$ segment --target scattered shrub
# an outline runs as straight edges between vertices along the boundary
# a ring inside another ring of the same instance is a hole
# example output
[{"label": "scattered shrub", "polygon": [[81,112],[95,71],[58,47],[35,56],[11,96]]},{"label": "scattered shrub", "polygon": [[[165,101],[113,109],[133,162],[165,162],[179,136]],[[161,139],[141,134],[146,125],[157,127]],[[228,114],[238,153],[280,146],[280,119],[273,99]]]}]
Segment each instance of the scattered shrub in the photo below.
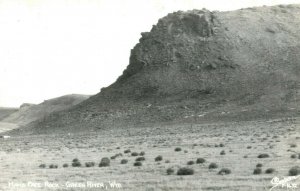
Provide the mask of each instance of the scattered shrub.
[{"label": "scattered shrub", "polygon": [[145,157],[139,157],[135,159],[137,160],[135,161],[145,161]]},{"label": "scattered shrub", "polygon": [[117,156],[115,155],[113,156],[112,156],[109,158],[113,160],[116,159]]},{"label": "scattered shrub", "polygon": [[128,149],[124,151],[125,154],[128,153],[132,152],[130,151],[132,150]]},{"label": "scattered shrub", "polygon": [[267,158],[271,157],[267,154],[262,154],[258,155],[258,158]]},{"label": "scattered shrub", "polygon": [[222,143],[218,145],[220,146],[218,147],[224,147],[224,144]]},{"label": "scattered shrub", "polygon": [[145,155],[145,152],[141,151],[143,152],[139,152],[141,153],[138,155],[143,156]]},{"label": "scattered shrub", "polygon": [[156,157],[155,159],[156,163],[158,161],[162,161],[163,157],[160,155]]},{"label": "scattered shrub", "polygon": [[133,152],[132,151],[131,156],[137,156],[140,155],[136,152]]},{"label": "scattered shrub", "polygon": [[166,160],[165,163],[170,163],[170,160]]},{"label": "scattered shrub", "polygon": [[79,162],[79,159],[76,158],[72,160],[73,164],[75,162]]},{"label": "scattered shrub", "polygon": [[187,165],[192,165],[196,163],[193,161],[189,161],[188,160]]},{"label": "scattered shrub", "polygon": [[87,167],[94,167],[95,165],[95,163],[93,162],[86,162],[85,165]]},{"label": "scattered shrub", "polygon": [[220,155],[225,155],[225,151],[224,150],[220,152]]},{"label": "scattered shrub", "polygon": [[45,168],[47,166],[45,164],[41,164],[40,166],[39,164],[39,168]]},{"label": "scattered shrub", "polygon": [[252,147],[251,146],[247,146],[247,149],[251,149]]},{"label": "scattered shrub", "polygon": [[110,162],[109,158],[105,157],[103,158],[102,158],[99,164],[99,167],[105,167],[110,166]]},{"label": "scattered shrub", "polygon": [[73,159],[72,163],[72,167],[80,167],[81,165],[80,161],[77,159]]},{"label": "scattered shrub", "polygon": [[174,169],[170,168],[168,168],[166,172],[167,172],[167,176],[168,175],[174,174]]},{"label": "scattered shrub", "polygon": [[51,169],[58,168],[58,165],[50,164],[52,165],[49,165],[50,170]]},{"label": "scattered shrub", "polygon": [[276,31],[270,28],[268,26],[265,30],[270,33],[273,33],[274,35],[275,32]]},{"label": "scattered shrub", "polygon": [[190,168],[182,167],[184,168],[180,168],[177,172],[177,175],[193,175],[194,174],[194,170]]},{"label": "scattered shrub", "polygon": [[291,157],[292,158],[297,158],[297,155],[296,154],[292,154]]},{"label": "scattered shrub", "polygon": [[260,168],[255,168],[253,172],[253,174],[258,175],[256,174],[261,174],[262,173],[262,169]]},{"label": "scattered shrub", "polygon": [[274,168],[269,168],[267,169],[266,169],[265,173],[267,174],[271,174],[276,171],[275,170]]},{"label": "scattered shrub", "polygon": [[67,168],[69,166],[66,162],[64,165],[63,163],[63,168]]},{"label": "scattered shrub", "polygon": [[220,175],[222,175],[231,174],[231,170],[227,168],[223,168],[217,173]]},{"label": "scattered shrub", "polygon": [[182,150],[180,147],[178,147],[174,149],[176,150],[174,151],[178,152]]},{"label": "scattered shrub", "polygon": [[218,168],[218,165],[215,163],[210,163],[209,168],[210,169],[214,169]]},{"label": "scattered shrub", "polygon": [[289,171],[289,175],[292,176],[296,176],[300,174],[300,167],[299,166],[296,166],[292,167]]},{"label": "scattered shrub", "polygon": [[261,168],[263,165],[260,163],[259,162],[256,166],[257,168]]},{"label": "scattered shrub", "polygon": [[138,161],[134,163],[134,166],[142,166],[142,163],[139,161]]},{"label": "scattered shrub", "polygon": [[128,160],[126,159],[122,159],[121,162],[121,164],[127,164],[128,162]]},{"label": "scattered shrub", "polygon": [[197,164],[201,164],[205,162],[206,160],[203,158],[198,158],[196,161]]},{"label": "scattered shrub", "polygon": [[293,148],[297,147],[297,145],[295,144],[291,144],[290,147]]},{"label": "scattered shrub", "polygon": [[114,160],[115,159],[120,156],[122,156],[122,153],[117,153],[119,154],[115,154],[115,155],[110,157],[110,159]]}]

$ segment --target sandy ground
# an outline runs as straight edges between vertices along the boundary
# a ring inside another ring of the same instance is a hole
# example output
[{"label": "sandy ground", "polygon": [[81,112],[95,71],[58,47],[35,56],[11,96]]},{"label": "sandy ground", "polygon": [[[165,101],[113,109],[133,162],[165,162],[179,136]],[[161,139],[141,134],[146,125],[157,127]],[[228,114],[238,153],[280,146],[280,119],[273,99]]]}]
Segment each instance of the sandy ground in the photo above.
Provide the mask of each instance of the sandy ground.
[{"label": "sandy ground", "polygon": [[[272,186],[270,182],[274,176],[280,177],[287,176],[290,168],[300,164],[300,159],[290,157],[295,153],[300,153],[300,129],[299,122],[294,119],[263,122],[250,122],[191,125],[184,125],[150,128],[138,128],[111,130],[81,134],[13,137],[9,139],[0,139],[0,190],[6,191],[57,190],[143,190],[151,191],[162,190],[166,191],[173,190],[269,190]],[[140,167],[132,166],[137,156],[131,156],[132,152],[139,152],[145,151],[145,160]],[[112,159],[109,167],[98,167],[101,158],[113,156],[122,152],[122,156]],[[176,172],[181,167],[188,167],[194,169],[194,175],[178,176]],[[195,160],[201,157],[207,161],[202,164],[187,165],[188,161]],[[263,172],[259,175],[254,175],[253,171],[257,163],[261,163]],[[231,175],[218,175],[219,170],[224,167],[231,169]],[[73,158],[78,158],[83,166],[79,167],[71,167]],[[83,164],[90,161],[95,162],[96,166],[88,168]],[[273,168],[277,170],[272,174],[265,174],[266,168]],[[217,163],[218,169],[209,169],[208,167],[211,162]],[[167,168],[173,168],[175,173],[171,175],[166,174]],[[258,158],[258,154],[268,153],[269,158]],[[158,163],[154,159],[160,154],[164,159]],[[58,169],[49,169],[50,164],[58,164]],[[87,186],[87,182],[100,184],[100,188],[91,185]],[[128,159],[128,164],[120,164],[121,159]],[[114,186],[121,186],[121,188],[112,188],[111,182],[115,182]],[[180,147],[183,151],[175,152],[175,147]],[[126,149],[131,149],[131,153],[124,153]],[[46,168],[38,168],[42,164],[46,164]],[[65,163],[70,165],[66,168],[62,167]],[[219,153],[224,150],[225,156]],[[70,189],[71,184],[76,187]],[[300,188],[300,179],[298,183]]]}]

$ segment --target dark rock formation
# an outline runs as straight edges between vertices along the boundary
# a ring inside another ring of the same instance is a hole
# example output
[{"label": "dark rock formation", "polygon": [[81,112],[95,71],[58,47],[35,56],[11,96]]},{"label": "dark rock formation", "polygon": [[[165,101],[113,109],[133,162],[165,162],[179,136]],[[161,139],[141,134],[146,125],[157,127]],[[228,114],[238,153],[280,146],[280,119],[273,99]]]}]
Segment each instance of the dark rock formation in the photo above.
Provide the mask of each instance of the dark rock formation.
[{"label": "dark rock formation", "polygon": [[211,12],[207,10],[195,10],[184,12],[180,11],[170,14],[159,20],[150,32],[143,33],[139,43],[131,51],[130,62],[127,68],[114,84],[101,90],[101,92],[69,110],[53,114],[41,121],[34,123],[29,127],[38,127],[34,132],[42,133],[47,131],[64,130],[69,131],[76,130],[93,129],[118,126],[150,124],[164,122],[194,122],[206,120],[222,120],[227,117],[231,119],[250,119],[260,117],[272,117],[285,114],[290,115],[299,114],[300,48],[300,6],[296,5],[281,6],[252,8],[228,12]]}]

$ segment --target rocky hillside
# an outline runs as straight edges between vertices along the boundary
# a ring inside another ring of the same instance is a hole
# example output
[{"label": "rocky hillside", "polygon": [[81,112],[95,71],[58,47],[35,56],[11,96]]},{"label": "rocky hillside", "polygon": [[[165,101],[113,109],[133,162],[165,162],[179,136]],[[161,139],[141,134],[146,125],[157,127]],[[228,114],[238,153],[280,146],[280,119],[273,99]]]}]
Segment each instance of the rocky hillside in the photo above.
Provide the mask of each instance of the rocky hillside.
[{"label": "rocky hillside", "polygon": [[21,125],[25,125],[33,121],[40,119],[53,112],[62,110],[67,109],[87,99],[90,96],[73,94],[71,95],[67,95],[60,97],[48,100],[36,105],[34,104],[30,104],[26,103],[21,105],[18,111],[15,112],[2,119],[2,122],[11,123]]},{"label": "rocky hillside", "polygon": [[128,67],[114,84],[101,90],[101,92],[67,111],[57,112],[42,120],[29,126],[35,133],[54,132],[58,130],[68,131],[100,128],[131,125],[141,125],[168,122],[198,122],[208,120],[212,121],[230,119],[250,119],[274,117],[284,115],[299,115],[300,85],[300,5],[279,5],[279,6],[251,8],[227,12],[213,12],[206,10],[195,10],[184,12],[180,11],[169,14],[158,21],[149,32],[142,33],[139,43],[132,49]]}]

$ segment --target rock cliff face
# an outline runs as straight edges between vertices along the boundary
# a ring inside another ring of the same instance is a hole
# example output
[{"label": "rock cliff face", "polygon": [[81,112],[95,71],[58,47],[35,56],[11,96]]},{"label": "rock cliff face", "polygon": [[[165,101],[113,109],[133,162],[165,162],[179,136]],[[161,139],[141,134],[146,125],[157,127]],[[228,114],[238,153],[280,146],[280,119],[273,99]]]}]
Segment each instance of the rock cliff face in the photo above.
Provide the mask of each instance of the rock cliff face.
[{"label": "rock cliff face", "polygon": [[[113,86],[120,91],[116,95],[131,96],[142,99],[149,96],[168,97],[174,97],[200,98],[207,95],[214,96],[220,99],[235,99],[239,97],[250,96],[248,101],[259,101],[255,99],[265,94],[266,90],[275,86],[288,94],[296,94],[290,91],[296,90],[299,79],[299,66],[296,62],[300,57],[297,53],[299,49],[298,33],[299,19],[299,6],[278,6],[246,9],[232,12],[212,12],[205,10],[196,10],[185,12],[175,12],[159,20],[157,25],[153,26],[151,32],[143,33],[140,41],[131,52],[130,63],[124,73]],[[285,86],[293,86],[286,89]]]},{"label": "rock cliff face", "polygon": [[218,72],[223,71],[232,70],[236,68],[236,64],[232,62],[232,56],[228,50],[232,49],[231,43],[226,40],[224,34],[220,32],[220,22],[217,18],[217,13],[213,13],[206,10],[192,10],[194,11],[172,13],[159,20],[157,25],[153,26],[151,32],[143,33],[139,43],[134,48],[131,52],[130,60],[130,64],[115,84],[126,84],[126,80],[138,85],[132,86],[134,90],[130,88],[126,91],[124,95],[132,93],[134,97],[157,96],[172,97],[178,94],[190,95],[192,96],[212,93],[217,88],[212,86],[224,77],[219,76]]},{"label": "rock cliff face", "polygon": [[211,12],[207,10],[195,10],[184,12],[180,11],[170,14],[159,20],[150,32],[143,33],[139,43],[131,51],[130,61],[127,68],[114,84],[101,90],[101,92],[69,110],[53,114],[46,119],[30,125],[37,132],[55,131],[55,129],[71,131],[75,129],[79,130],[118,126],[149,124],[156,122],[185,122],[223,119],[224,116],[242,119],[277,116],[278,114],[299,115],[300,63],[300,6],[296,5],[279,6],[251,8],[229,12]]}]

